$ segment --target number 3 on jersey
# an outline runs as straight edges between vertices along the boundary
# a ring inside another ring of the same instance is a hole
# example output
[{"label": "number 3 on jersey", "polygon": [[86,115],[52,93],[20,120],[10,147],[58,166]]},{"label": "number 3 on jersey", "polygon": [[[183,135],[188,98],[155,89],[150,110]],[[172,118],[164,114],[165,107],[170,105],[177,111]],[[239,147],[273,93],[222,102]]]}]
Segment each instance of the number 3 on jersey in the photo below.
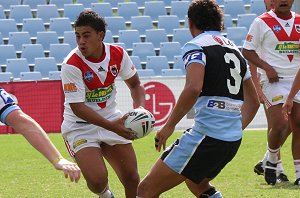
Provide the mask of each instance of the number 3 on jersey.
[{"label": "number 3 on jersey", "polygon": [[240,65],[240,61],[237,56],[233,53],[226,53],[224,56],[225,62],[231,66],[233,65],[235,67],[233,68],[230,67],[230,73],[233,78],[235,82],[233,86],[232,84],[231,86],[230,79],[227,79],[227,86],[230,93],[235,95],[239,93],[240,88],[242,80],[242,78],[240,74],[241,70]]}]

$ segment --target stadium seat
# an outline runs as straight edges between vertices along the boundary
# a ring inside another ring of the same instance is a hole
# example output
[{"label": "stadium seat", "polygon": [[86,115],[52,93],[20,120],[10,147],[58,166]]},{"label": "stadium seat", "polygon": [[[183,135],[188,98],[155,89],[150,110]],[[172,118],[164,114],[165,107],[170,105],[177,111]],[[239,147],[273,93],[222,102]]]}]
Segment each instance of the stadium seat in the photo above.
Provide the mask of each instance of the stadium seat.
[{"label": "stadium seat", "polygon": [[17,58],[16,50],[15,49],[14,45],[0,45],[0,64],[2,65],[6,65],[7,61],[7,59],[13,59]]},{"label": "stadium seat", "polygon": [[37,11],[36,16],[37,18],[41,18],[46,26],[50,21],[50,18],[57,18],[59,17],[58,10],[56,6],[57,5],[51,4],[46,4],[48,5],[44,4],[46,5],[37,5]]},{"label": "stadium seat", "polygon": [[149,0],[135,0],[135,1],[138,5],[140,7],[144,7],[145,6],[145,2]]},{"label": "stadium seat", "polygon": [[179,55],[181,55],[181,46],[179,42],[163,42],[160,44],[160,48],[159,55],[162,56],[166,56],[168,60],[168,61],[173,62],[174,56]]},{"label": "stadium seat", "polygon": [[37,32],[37,36],[36,43],[42,44],[45,51],[49,50],[50,46],[50,44],[55,44],[59,43],[59,41],[57,33],[53,31],[45,31],[41,32]]},{"label": "stadium seat", "polygon": [[25,44],[31,44],[31,41],[30,36],[28,32],[11,32],[10,31],[9,36],[8,44],[10,44],[14,45],[17,52],[18,54],[18,51],[22,51],[22,45]]},{"label": "stadium seat", "polygon": [[187,11],[190,4],[190,2],[188,1],[171,1],[171,13],[169,14],[173,15],[177,15],[180,21],[181,20],[185,20],[186,14],[187,16]]},{"label": "stadium seat", "polygon": [[140,60],[139,56],[131,56],[130,58],[135,66],[136,69],[142,69],[141,61]]},{"label": "stadium seat", "polygon": [[174,61],[173,65],[173,69],[180,69],[184,72],[182,73],[185,73],[185,69],[184,62],[181,55],[176,55],[175,57],[174,55],[173,63]]},{"label": "stadium seat", "polygon": [[192,36],[188,28],[180,28],[178,29],[174,29],[173,32],[173,36],[172,41],[175,42],[179,42],[181,45],[182,46],[187,42],[191,40],[192,40],[193,37]]},{"label": "stadium seat", "polygon": [[243,0],[225,0],[224,3],[224,14],[230,14],[233,19],[236,19],[238,14],[243,14],[247,13],[245,11],[244,3]]},{"label": "stadium seat", "polygon": [[153,22],[158,20],[158,16],[162,15],[166,15],[167,14],[166,12],[165,5],[164,1],[146,1],[145,4],[144,11],[144,15],[146,16],[150,16]]},{"label": "stadium seat", "polygon": [[105,37],[104,38],[104,42],[109,43],[114,43],[114,41],[112,33],[110,30],[106,30]]},{"label": "stadium seat", "polygon": [[161,75],[161,70],[164,69],[169,69],[169,66],[168,61],[166,56],[147,56],[146,67],[146,69],[153,69],[153,70],[156,76],[157,75]]},{"label": "stadium seat", "polygon": [[140,15],[139,12],[138,6],[136,2],[121,2],[119,3],[118,4],[117,15],[120,16],[124,17],[125,21],[130,21],[132,16],[138,16]]},{"label": "stadium seat", "polygon": [[13,5],[21,5],[21,0],[0,0],[0,5],[2,5],[4,10],[10,10],[10,6]]},{"label": "stadium seat", "polygon": [[64,4],[72,4],[73,2],[73,0],[49,0],[49,4],[55,4],[57,6],[58,10],[63,10],[64,6]]},{"label": "stadium seat", "polygon": [[100,16],[105,17],[109,16],[113,16],[113,13],[111,4],[106,2],[101,2],[103,3],[92,3],[91,5],[91,9],[100,15]]},{"label": "stadium seat", "polygon": [[64,35],[63,36],[64,38],[63,43],[68,43],[73,50],[76,46],[77,48],[77,43],[75,33],[74,31],[64,31]]},{"label": "stadium seat", "polygon": [[0,5],[0,19],[5,19],[6,18],[3,7],[4,6]]},{"label": "stadium seat", "polygon": [[220,7],[220,5],[224,6],[224,0],[216,0],[216,1]]},{"label": "stadium seat", "polygon": [[7,59],[6,68],[6,72],[10,72],[12,73],[14,78],[19,78],[20,74],[20,72],[29,72],[29,65],[27,61],[27,59],[23,58],[18,58],[16,59]]},{"label": "stadium seat", "polygon": [[265,11],[266,13],[266,7],[264,3],[264,0],[251,0],[250,5],[250,13],[256,14],[258,16],[264,13]]},{"label": "stadium seat", "polygon": [[155,52],[153,44],[150,42],[143,42],[141,43],[133,43],[133,47],[132,54],[134,56],[139,56],[141,61],[143,62],[147,62],[146,61],[147,56],[155,56]]},{"label": "stadium seat", "polygon": [[132,47],[133,43],[137,43],[141,42],[140,35],[138,30],[119,30],[119,37],[118,42],[125,43],[126,49],[132,49]]},{"label": "stadium seat", "polygon": [[257,15],[253,13],[254,14],[238,14],[237,23],[237,27],[246,27],[248,31],[251,24],[257,16]]},{"label": "stadium seat", "polygon": [[242,47],[243,44],[245,39],[248,32],[247,28],[245,27],[228,27],[227,30],[227,38],[233,41],[237,47]]},{"label": "stadium seat", "polygon": [[233,23],[232,18],[230,14],[224,14],[224,30],[226,33],[226,29],[229,27],[233,27]]},{"label": "stadium seat", "polygon": [[85,7],[83,8],[91,8],[91,4],[93,3],[97,3],[100,1],[96,0],[77,0],[77,3],[81,4]]},{"label": "stadium seat", "polygon": [[74,23],[74,22],[82,11],[84,10],[84,8],[83,4],[79,4],[77,3],[75,4],[64,4],[64,17],[68,17],[70,20],[73,25]]},{"label": "stadium seat", "polygon": [[63,37],[64,33],[64,31],[72,31],[72,27],[71,22],[69,18],[65,17],[64,18],[60,17],[61,18],[52,18],[50,19],[50,23],[49,30],[52,31],[56,31],[58,36],[61,37]]},{"label": "stadium seat", "polygon": [[26,58],[29,64],[34,64],[36,56],[37,57],[45,57],[44,52],[43,46],[40,44],[23,44],[22,47],[22,51],[21,58]]},{"label": "stadium seat", "polygon": [[10,13],[9,18],[14,19],[15,19],[16,23],[19,24],[23,25],[23,19],[26,18],[32,18],[32,14],[31,9],[29,5],[11,5],[10,9]]},{"label": "stadium seat", "polygon": [[29,5],[32,10],[36,10],[39,4],[40,5],[45,5],[47,4],[47,0],[23,0],[22,3],[24,5]]},{"label": "stadium seat", "polygon": [[131,17],[131,29],[135,29],[138,30],[141,35],[145,35],[147,29],[153,29],[153,26],[152,21],[150,16],[135,16]]},{"label": "stadium seat", "polygon": [[26,31],[29,32],[29,33],[31,37],[35,37],[37,36],[37,32],[46,31],[43,21],[41,18],[24,18],[23,20],[23,24],[22,31]]},{"label": "stadium seat", "polygon": [[48,75],[50,80],[61,80],[61,71],[49,71],[49,74]]},{"label": "stadium seat", "polygon": [[125,50],[127,50],[125,43],[116,42],[118,43],[113,43],[113,45],[116,45],[121,47]]},{"label": "stadium seat", "polygon": [[179,18],[175,15],[162,15],[158,17],[158,28],[160,29],[164,28],[166,30],[167,34],[173,34],[173,29],[180,28]]},{"label": "stadium seat", "polygon": [[121,30],[125,30],[126,28],[125,21],[124,17],[118,16],[114,16],[112,17],[105,17],[105,20],[107,24],[107,29],[111,31],[113,35],[118,35],[120,29]]},{"label": "stadium seat", "polygon": [[147,29],[146,31],[145,42],[152,42],[155,48],[160,48],[160,43],[163,42],[167,42],[168,40],[167,34],[165,29]]},{"label": "stadium seat", "polygon": [[40,72],[36,71],[32,72],[20,72],[20,80],[42,80],[42,76]]},{"label": "stadium seat", "polygon": [[4,44],[3,41],[2,33],[0,31],[0,45]]},{"label": "stadium seat", "polygon": [[110,3],[112,7],[116,8],[117,7],[119,2],[123,2],[119,0],[104,0],[104,2],[106,2]]},{"label": "stadium seat", "polygon": [[2,34],[3,39],[6,39],[7,41],[9,34],[9,32],[16,32],[18,31],[16,21],[13,19],[0,19],[0,31]]},{"label": "stadium seat", "polygon": [[10,72],[0,72],[0,82],[11,82],[13,79],[13,74]]},{"label": "stadium seat", "polygon": [[180,69],[162,69],[161,71],[161,75],[164,76],[183,76],[184,74],[182,70]]},{"label": "stadium seat", "polygon": [[61,64],[66,56],[70,53],[71,49],[70,45],[65,43],[63,44],[50,44],[50,49],[49,47],[50,52],[49,55],[50,57],[54,57],[56,61],[56,63]]},{"label": "stadium seat", "polygon": [[137,69],[137,74],[138,72],[139,77],[154,77],[155,75],[154,70],[152,69]]},{"label": "stadium seat", "polygon": [[39,71],[42,75],[42,77],[48,77],[50,71],[58,71],[58,70],[55,58],[53,57],[38,57],[40,58],[35,58],[34,63],[35,63],[34,67],[34,71]]}]

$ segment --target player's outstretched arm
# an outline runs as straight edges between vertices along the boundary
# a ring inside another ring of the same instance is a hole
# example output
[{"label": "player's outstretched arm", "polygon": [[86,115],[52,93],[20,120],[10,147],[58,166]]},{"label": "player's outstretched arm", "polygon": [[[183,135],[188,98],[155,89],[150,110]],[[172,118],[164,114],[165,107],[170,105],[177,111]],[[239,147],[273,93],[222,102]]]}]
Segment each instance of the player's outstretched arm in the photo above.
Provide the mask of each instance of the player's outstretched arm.
[{"label": "player's outstretched arm", "polygon": [[33,119],[28,115],[21,110],[14,110],[7,115],[6,120],[6,124],[14,128],[15,131],[23,135],[32,146],[46,157],[54,166],[58,170],[62,170],[64,173],[66,178],[70,177],[70,180],[77,182],[80,178],[80,174],[81,172],[78,166],[74,163],[64,159],[60,153],[56,148],[40,125]]}]

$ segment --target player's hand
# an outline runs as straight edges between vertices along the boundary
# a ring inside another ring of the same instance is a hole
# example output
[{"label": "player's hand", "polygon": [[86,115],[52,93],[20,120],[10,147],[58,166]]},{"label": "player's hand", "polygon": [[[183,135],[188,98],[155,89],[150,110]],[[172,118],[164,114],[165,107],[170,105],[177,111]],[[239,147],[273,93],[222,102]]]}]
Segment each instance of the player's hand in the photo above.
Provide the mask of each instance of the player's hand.
[{"label": "player's hand", "polygon": [[265,70],[267,76],[270,83],[278,82],[280,78],[279,77],[277,73],[273,67],[269,67],[269,69],[267,70]]},{"label": "player's hand", "polygon": [[135,134],[132,130],[125,128],[124,124],[125,122],[125,121],[129,115],[127,114],[126,113],[123,117],[114,121],[113,120],[112,126],[113,124],[113,129],[112,131],[125,138],[130,140],[134,140],[135,138]]},{"label": "player's hand", "polygon": [[158,152],[162,151],[161,150],[161,147],[163,147],[163,151],[166,147],[166,143],[167,139],[171,136],[175,129],[175,127],[171,127],[171,126],[164,125],[161,129],[157,131],[156,135],[154,141],[155,139],[155,147]]},{"label": "player's hand", "polygon": [[282,112],[285,118],[287,119],[288,117],[289,114],[290,116],[293,106],[293,100],[289,98],[288,97],[282,107]]},{"label": "player's hand", "polygon": [[53,166],[58,170],[60,170],[64,172],[65,176],[65,178],[70,178],[71,182],[75,181],[77,183],[79,181],[81,172],[80,168],[78,167],[76,163],[71,162],[63,158],[62,158]]}]

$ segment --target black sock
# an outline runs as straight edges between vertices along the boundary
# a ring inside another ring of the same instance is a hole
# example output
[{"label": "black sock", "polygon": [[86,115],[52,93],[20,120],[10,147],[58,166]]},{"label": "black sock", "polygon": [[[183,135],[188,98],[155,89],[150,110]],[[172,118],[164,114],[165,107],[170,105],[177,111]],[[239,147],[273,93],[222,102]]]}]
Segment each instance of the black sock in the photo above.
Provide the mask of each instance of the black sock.
[{"label": "black sock", "polygon": [[217,192],[215,188],[213,187],[210,188],[199,196],[198,198],[208,198],[213,195]]}]

